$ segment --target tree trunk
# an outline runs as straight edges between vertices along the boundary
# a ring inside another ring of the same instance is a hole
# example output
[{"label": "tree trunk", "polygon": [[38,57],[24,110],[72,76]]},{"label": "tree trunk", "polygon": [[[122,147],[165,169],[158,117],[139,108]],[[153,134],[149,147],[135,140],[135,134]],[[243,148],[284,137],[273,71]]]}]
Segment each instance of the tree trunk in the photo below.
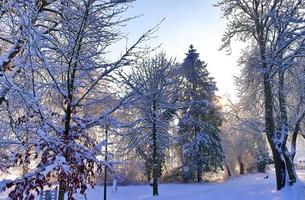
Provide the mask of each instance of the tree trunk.
[{"label": "tree trunk", "polygon": [[265,122],[267,138],[271,148],[273,156],[276,175],[277,190],[279,190],[285,187],[286,175],[286,169],[284,157],[282,151],[282,150],[279,145],[278,147],[275,142],[279,139],[278,138],[275,129],[274,119],[273,112],[273,107],[272,88],[269,73],[265,73],[264,76],[264,92],[265,100],[264,98],[265,110]]},{"label": "tree trunk", "polygon": [[238,160],[239,165],[240,175],[243,175],[245,173],[244,166],[244,165],[240,156],[239,156],[237,160]]},{"label": "tree trunk", "polygon": [[291,185],[296,182],[296,173],[294,165],[291,154],[289,152],[286,146],[283,146],[283,151],[286,164],[289,180],[289,182]]},{"label": "tree trunk", "polygon": [[280,190],[285,187],[286,179],[286,168],[285,159],[282,152],[278,146],[271,151],[273,152],[274,164],[276,175],[277,186],[277,190]]},{"label": "tree trunk", "polygon": [[156,107],[155,103],[154,101],[153,108],[153,121],[152,131],[153,147],[153,196],[158,195],[158,166],[157,149],[157,136],[156,121],[156,113],[155,115]]},{"label": "tree trunk", "polygon": [[257,18],[255,22],[256,24],[256,28],[257,40],[259,47],[262,68],[263,74],[263,82],[264,96],[265,118],[265,125],[266,129],[265,130],[269,144],[271,148],[273,156],[276,175],[277,190],[282,189],[285,185],[286,173],[284,157],[280,146],[277,146],[278,137],[275,128],[273,109],[274,104],[273,97],[271,80],[270,73],[267,62],[266,53],[266,43],[264,25]]},{"label": "tree trunk", "polygon": [[297,123],[296,127],[299,127],[296,129],[295,127],[295,129],[292,136],[291,145],[291,157],[293,163],[295,157],[296,151],[296,146],[297,138],[300,127],[300,123]]},{"label": "tree trunk", "polygon": [[286,167],[288,173],[289,181],[292,184],[296,182],[296,175],[291,155],[288,150],[286,146],[286,142],[288,137],[288,121],[286,105],[285,87],[284,83],[284,79],[285,73],[284,69],[281,69],[279,73],[279,80],[278,93],[279,93],[278,97],[280,109],[280,126],[281,130],[280,137],[280,142],[282,146],[281,150],[282,150],[284,156]]},{"label": "tree trunk", "polygon": [[231,177],[232,175],[229,167],[227,163],[226,162],[225,167],[227,171],[228,177]]},{"label": "tree trunk", "polygon": [[[67,145],[69,143],[68,139],[67,139],[69,134],[70,128],[71,119],[72,111],[71,103],[73,98],[71,93],[72,87],[71,85],[68,85],[68,101],[66,102],[67,104],[66,115],[64,125],[64,133],[63,138],[64,136],[64,141]],[[58,200],[64,200],[65,189],[63,185],[64,185],[64,177],[61,176],[59,179],[59,195]],[[67,149],[64,153],[66,160],[69,156],[69,152],[68,154]]]},{"label": "tree trunk", "polygon": [[202,174],[200,170],[197,170],[197,181],[199,184],[202,180]]},{"label": "tree trunk", "polygon": [[264,89],[264,94],[265,116],[265,124],[266,130],[265,130],[269,144],[271,148],[273,156],[276,175],[277,190],[278,190],[282,189],[285,185],[286,177],[286,170],[284,158],[282,151],[279,145],[276,144],[276,141],[278,141],[278,137],[276,133],[274,120],[273,109],[273,104],[274,104],[273,100],[272,87],[270,77],[270,73],[266,70],[268,70],[267,65],[265,54],[265,50],[264,45],[260,44],[260,48],[262,61],[263,70],[265,70],[263,77]]},{"label": "tree trunk", "polygon": [[[71,105],[68,101],[67,104],[66,117],[64,127],[65,125],[64,134],[64,140],[66,144],[68,142],[67,138],[69,134],[70,128],[71,117],[72,111]],[[63,185],[64,185],[64,177],[61,176],[59,180],[59,193],[58,200],[64,200],[65,189]],[[67,149],[65,153],[64,151],[65,158],[69,158],[68,157]],[[69,99],[72,99],[72,97],[69,93]]]},{"label": "tree trunk", "polygon": [[148,183],[150,183],[151,179],[151,171],[147,172],[147,175],[146,175]]},{"label": "tree trunk", "polygon": [[63,186],[64,184],[61,182],[64,180],[60,180],[59,183],[59,189],[58,200],[64,200],[64,194],[65,194]]},{"label": "tree trunk", "polygon": [[305,112],[303,112],[301,116],[298,119],[295,125],[294,130],[292,137],[291,144],[291,157],[292,163],[293,163],[296,152],[296,147],[297,137],[300,130],[300,126],[302,121],[305,116]]}]

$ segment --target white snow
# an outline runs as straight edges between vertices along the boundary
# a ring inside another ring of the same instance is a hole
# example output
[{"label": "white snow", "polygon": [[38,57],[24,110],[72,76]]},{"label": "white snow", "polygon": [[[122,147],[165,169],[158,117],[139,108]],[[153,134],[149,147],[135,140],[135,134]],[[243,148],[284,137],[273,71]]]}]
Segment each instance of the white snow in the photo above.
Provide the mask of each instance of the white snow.
[{"label": "white snow", "polygon": [[[289,187],[280,192],[275,189],[275,180],[274,173],[270,171],[268,179],[264,179],[265,174],[260,174],[248,175],[230,180],[223,183],[209,184],[161,184],[159,190],[159,196],[155,198],[152,195],[152,187],[148,186],[128,186],[118,187],[118,192],[114,193],[108,192],[108,199],[111,200],[184,200],[255,200],[299,200],[302,194],[304,199],[305,187],[301,182],[292,187]],[[103,191],[101,187],[98,187],[94,190],[89,190],[87,195],[88,199],[100,199],[101,195]]]},{"label": "white snow", "polygon": [[[148,185],[119,186],[117,192],[112,192],[110,187],[108,187],[107,195],[109,200],[259,200],[298,200],[305,199],[305,185],[301,181],[305,181],[305,171],[299,171],[298,174],[300,178],[300,182],[297,185],[291,187],[289,186],[280,192],[275,189],[275,176],[273,171],[268,172],[269,178],[264,180],[264,178],[267,174],[260,173],[233,178],[222,183],[216,183],[210,184],[206,183],[198,184],[161,184],[159,187],[159,197],[152,197],[152,187]],[[95,200],[102,199],[103,193],[103,187],[99,186],[92,189],[87,189],[87,200]],[[81,195],[77,195],[77,199],[84,200]],[[6,200],[4,193],[0,198],[2,200]]]}]

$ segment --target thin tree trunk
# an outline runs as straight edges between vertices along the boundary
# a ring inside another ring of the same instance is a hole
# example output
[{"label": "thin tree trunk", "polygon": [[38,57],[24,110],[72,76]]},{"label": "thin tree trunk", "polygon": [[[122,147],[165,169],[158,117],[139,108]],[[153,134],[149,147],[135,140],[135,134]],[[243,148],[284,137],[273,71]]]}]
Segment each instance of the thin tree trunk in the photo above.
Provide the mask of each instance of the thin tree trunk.
[{"label": "thin tree trunk", "polygon": [[61,180],[59,183],[59,189],[58,200],[64,200],[64,194],[65,194],[63,186],[64,185]]},{"label": "thin tree trunk", "polygon": [[300,118],[299,117],[295,125],[294,130],[292,137],[291,144],[291,159],[293,163],[294,159],[296,152],[296,147],[297,137],[300,130],[301,123],[304,117],[305,117],[305,113],[304,111]]},{"label": "thin tree trunk", "polygon": [[199,184],[202,180],[202,174],[200,170],[197,170],[197,181]]},{"label": "thin tree trunk", "polygon": [[156,116],[155,111],[156,113],[156,106],[154,101],[153,108],[153,125],[152,130],[153,148],[153,196],[158,195],[158,168],[157,147],[157,136],[156,121]]},{"label": "thin tree trunk", "polygon": [[[299,127],[298,126],[297,130],[295,129],[292,136],[291,145],[291,157],[293,163],[295,157],[296,151],[296,146],[297,136],[299,131]],[[299,126],[301,125],[297,125]]]},{"label": "thin tree trunk", "polygon": [[240,175],[243,175],[245,172],[244,165],[240,156],[239,156],[237,160],[238,160],[239,165]]},{"label": "thin tree trunk", "polygon": [[[70,102],[67,102],[66,119],[65,119],[64,140],[67,140],[68,134],[69,136],[70,126],[71,116],[72,110]],[[59,180],[59,193],[58,200],[64,200],[65,188],[64,189],[65,182],[64,177],[61,176]],[[72,95],[70,92],[67,98],[72,99]],[[68,153],[66,152],[64,152],[66,158],[68,158]]]},{"label": "thin tree trunk", "polygon": [[227,163],[225,165],[227,171],[228,177],[231,177],[232,175],[229,167]]},{"label": "thin tree trunk", "polygon": [[279,73],[279,87],[278,91],[279,95],[278,95],[280,110],[280,122],[281,132],[280,137],[282,141],[280,141],[282,146],[282,150],[284,157],[288,174],[290,184],[292,184],[297,181],[296,180],[296,175],[291,155],[288,150],[286,146],[286,142],[288,137],[288,121],[286,105],[285,89],[284,82],[284,78],[285,72],[282,68]]},{"label": "thin tree trunk", "polygon": [[150,184],[151,178],[151,171],[150,171],[148,172],[147,173],[147,179],[149,184]]}]

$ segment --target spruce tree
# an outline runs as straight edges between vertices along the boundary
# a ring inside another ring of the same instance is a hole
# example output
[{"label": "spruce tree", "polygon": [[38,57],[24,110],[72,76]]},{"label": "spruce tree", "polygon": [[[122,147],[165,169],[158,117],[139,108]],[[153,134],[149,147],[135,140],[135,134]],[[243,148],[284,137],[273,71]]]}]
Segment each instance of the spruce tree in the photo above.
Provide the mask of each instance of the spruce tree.
[{"label": "spruce tree", "polygon": [[183,156],[182,160],[183,168],[183,178],[185,182],[192,180],[196,177],[197,181],[200,182],[203,172],[208,171],[215,171],[220,168],[222,168],[223,156],[223,152],[221,144],[220,129],[222,119],[220,111],[219,100],[215,93],[217,90],[216,83],[207,70],[207,65],[199,59],[199,55],[191,45],[181,66],[181,71],[182,85],[180,91],[180,100],[183,106],[181,113],[181,117],[179,121],[179,132],[180,144],[183,151]]}]

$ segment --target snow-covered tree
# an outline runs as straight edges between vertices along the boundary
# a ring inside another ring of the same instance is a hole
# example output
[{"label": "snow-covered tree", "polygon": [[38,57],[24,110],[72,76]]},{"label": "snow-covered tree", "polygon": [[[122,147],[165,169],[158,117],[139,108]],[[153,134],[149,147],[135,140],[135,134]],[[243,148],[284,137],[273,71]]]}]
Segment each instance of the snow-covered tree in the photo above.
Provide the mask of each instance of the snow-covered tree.
[{"label": "snow-covered tree", "polygon": [[[288,172],[290,183],[296,182],[296,176],[294,172],[292,160],[287,150],[286,143],[288,136],[288,125],[285,89],[286,85],[284,79],[287,70],[293,66],[294,59],[304,55],[304,23],[305,21],[303,13],[305,4],[304,0],[252,0],[248,1],[234,0],[221,0],[218,4],[221,8],[225,17],[228,19],[228,27],[223,39],[223,48],[229,47],[232,38],[236,37],[244,41],[250,41],[251,45],[247,49],[258,49],[254,53],[257,65],[253,66],[261,73],[261,78],[262,89],[264,96],[263,103],[265,109],[264,113],[265,123],[265,130],[273,155],[276,172],[277,188],[279,190],[285,186],[286,180],[286,172]],[[273,80],[276,77],[276,91]],[[278,112],[273,108],[278,105]]]},{"label": "snow-covered tree", "polygon": [[[285,85],[279,86],[280,82],[284,81],[279,79],[279,76],[275,76],[277,70],[272,77],[273,94],[279,94],[274,99],[275,126],[277,131],[281,132],[282,123],[283,118],[281,114],[284,107],[288,127],[286,131],[291,135],[291,151],[289,152],[286,146],[286,142],[281,145],[286,158],[290,162],[286,162],[286,164],[291,165],[289,168],[290,177],[295,177],[294,168],[292,164],[296,150],[296,144],[297,134],[299,133],[302,120],[304,119],[303,96],[304,89],[302,85],[304,80],[303,73],[303,66],[302,62],[303,58],[299,57],[294,59],[291,63],[284,77]],[[244,56],[240,59],[240,63],[243,67],[240,76],[236,78],[236,81],[240,95],[240,103],[245,111],[246,110],[252,112],[254,116],[261,117],[255,120],[262,121],[263,117],[263,111],[262,109],[264,104],[263,96],[264,98],[263,89],[263,77],[261,72],[259,71],[260,61],[258,57],[258,51],[254,49],[251,49],[247,51],[243,51]],[[280,102],[283,97],[285,98],[285,106],[281,106]]]},{"label": "snow-covered tree", "polygon": [[287,107],[289,130],[291,134],[291,150],[290,152],[293,161],[296,153],[296,144],[298,135],[302,135],[304,138],[304,131],[303,126],[304,128],[305,109],[304,105],[305,98],[304,93],[305,95],[305,71],[304,58],[295,59],[294,65],[292,69],[287,73],[285,78],[287,83],[288,83],[285,92],[287,95]]},{"label": "snow-covered tree", "polygon": [[263,135],[264,130],[263,121],[261,117],[261,112],[256,112],[261,109],[250,109],[246,107],[249,105],[243,105],[243,101],[233,104],[229,98],[227,101],[228,103],[225,107],[225,121],[222,127],[223,133],[223,144],[225,156],[226,167],[229,175],[233,174],[237,165],[240,172],[237,172],[241,175],[248,172],[252,172],[255,170],[262,172],[266,171],[267,164],[270,164],[269,152],[268,151],[266,138],[264,134]]},{"label": "snow-covered tree", "polygon": [[133,104],[134,111],[133,127],[130,131],[127,144],[129,148],[134,148],[137,154],[141,156],[145,163],[145,167],[146,175],[153,180],[153,195],[158,195],[158,179],[160,178],[166,149],[171,145],[171,134],[172,128],[171,123],[173,115],[175,111],[175,103],[177,100],[177,81],[174,75],[176,65],[174,61],[166,58],[165,54],[161,53],[152,58],[145,59],[135,67],[126,83],[135,94],[134,98],[138,99]]},{"label": "snow-covered tree", "polygon": [[220,136],[221,132],[220,128],[222,120],[218,98],[215,93],[217,89],[215,82],[207,70],[207,65],[199,59],[199,55],[191,45],[186,57],[181,66],[181,74],[182,82],[180,90],[180,103],[183,104],[183,108],[181,112],[181,117],[179,120],[179,129],[180,141],[183,151],[183,168],[184,180],[192,179],[195,173],[199,183],[201,181],[202,173],[205,171],[215,171],[220,168],[222,168],[223,162],[223,154]]},{"label": "snow-covered tree", "polygon": [[[1,184],[1,190],[13,188],[9,195],[11,199],[33,199],[33,192],[42,190],[45,185],[51,184],[51,179],[55,177],[59,183],[59,199],[62,200],[66,191],[69,199],[73,199],[73,195],[78,188],[84,194],[88,183],[92,183],[96,168],[100,171],[103,165],[109,164],[98,158],[101,152],[101,147],[105,144],[104,140],[96,140],[95,132],[104,124],[109,115],[115,112],[125,101],[129,96],[121,97],[118,93],[107,93],[117,80],[113,74],[124,66],[130,65],[144,49],[137,46],[148,38],[153,30],[148,31],[123,52],[114,63],[108,60],[109,47],[124,37],[118,28],[130,19],[121,18],[121,14],[126,11],[131,1],[84,0],[60,1],[42,1],[38,0],[22,1],[11,0],[4,3],[0,8],[1,13],[0,24],[1,28],[0,39],[8,50],[3,52],[0,60],[1,70],[1,109],[1,115],[5,117],[0,126],[5,128],[5,143],[13,150],[11,156],[17,165],[28,163],[35,165],[27,174],[15,180],[4,180]],[[109,105],[109,99],[115,100]],[[101,105],[99,110],[97,105]]]}]

